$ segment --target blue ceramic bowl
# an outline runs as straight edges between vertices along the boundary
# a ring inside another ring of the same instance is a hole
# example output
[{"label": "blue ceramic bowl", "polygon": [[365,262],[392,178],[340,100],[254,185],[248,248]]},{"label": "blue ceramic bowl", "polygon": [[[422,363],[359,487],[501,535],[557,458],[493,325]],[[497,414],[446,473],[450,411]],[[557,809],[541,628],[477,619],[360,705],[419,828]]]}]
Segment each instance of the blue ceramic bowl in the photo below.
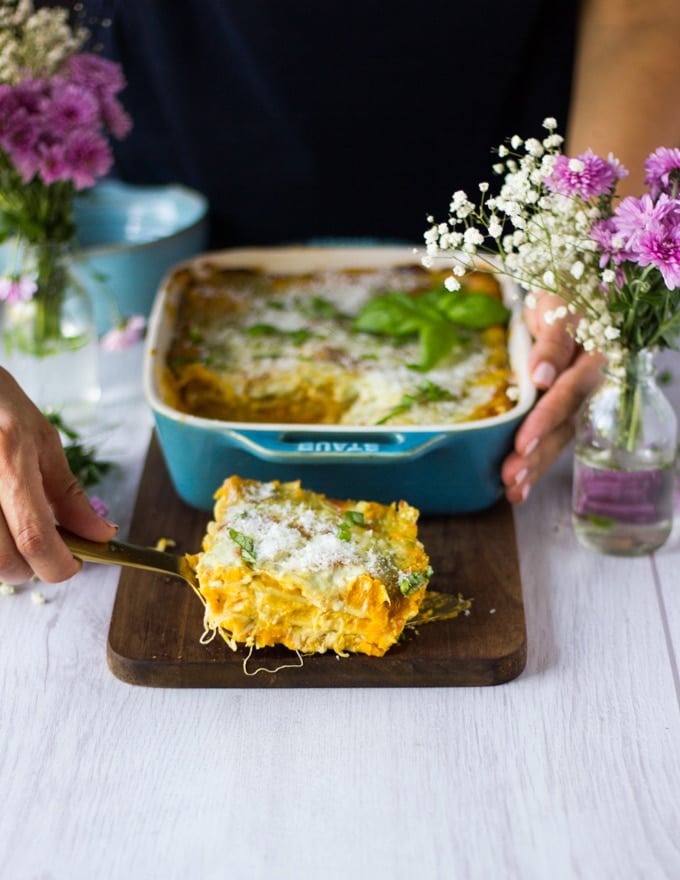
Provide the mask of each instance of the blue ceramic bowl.
[{"label": "blue ceramic bowl", "polygon": [[206,248],[208,225],[208,204],[206,198],[198,192],[179,185],[134,185],[116,181],[104,181],[77,198],[74,206],[79,251],[74,270],[77,280],[91,292],[98,332],[106,332],[119,318],[135,314],[149,315],[155,295],[166,272],[176,263],[198,254]]},{"label": "blue ceramic bowl", "polygon": [[[477,511],[489,507],[502,496],[501,463],[511,449],[515,431],[534,402],[536,393],[527,373],[530,336],[521,316],[521,301],[506,289],[506,302],[513,311],[509,348],[518,383],[519,399],[515,407],[503,415],[447,426],[400,427],[396,428],[230,422],[195,417],[176,410],[165,401],[163,393],[164,360],[173,332],[173,323],[179,291],[170,276],[159,291],[152,312],[146,342],[144,370],[144,392],[153,412],[159,440],[175,491],[187,504],[210,512],[214,504],[213,493],[232,474],[260,480],[301,480],[303,486],[337,498],[365,498],[385,503],[405,499],[426,514],[447,514]],[[261,267],[282,272],[311,271],[321,268],[413,264],[413,247],[297,248],[234,250],[205,256],[213,265]]]}]

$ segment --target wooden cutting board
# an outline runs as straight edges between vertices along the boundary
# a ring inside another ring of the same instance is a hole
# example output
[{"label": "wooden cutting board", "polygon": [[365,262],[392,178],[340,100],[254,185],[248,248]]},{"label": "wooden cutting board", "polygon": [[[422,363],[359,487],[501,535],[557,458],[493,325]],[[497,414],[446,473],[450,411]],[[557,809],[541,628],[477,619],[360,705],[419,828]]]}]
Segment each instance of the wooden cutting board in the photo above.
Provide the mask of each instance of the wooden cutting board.
[{"label": "wooden cutting board", "polygon": [[[473,600],[470,613],[452,620],[427,624],[410,633],[381,659],[356,654],[344,659],[328,654],[304,657],[303,666],[272,672],[254,670],[299,664],[296,655],[284,648],[264,649],[253,654],[244,668],[245,650],[232,652],[220,638],[202,645],[203,606],[188,584],[156,573],[122,568],[110,624],[107,652],[110,669],[119,678],[131,684],[164,687],[222,687],[226,688],[311,687],[407,687],[496,685],[510,681],[521,673],[526,663],[526,632],[513,517],[510,505],[503,500],[489,510],[471,515],[422,517],[418,532],[429,554],[434,572],[431,589],[458,594]],[[172,553],[197,552],[210,515],[183,504],[174,491],[155,435],[149,447],[129,535],[131,543],[154,546],[161,536],[176,540]]]}]

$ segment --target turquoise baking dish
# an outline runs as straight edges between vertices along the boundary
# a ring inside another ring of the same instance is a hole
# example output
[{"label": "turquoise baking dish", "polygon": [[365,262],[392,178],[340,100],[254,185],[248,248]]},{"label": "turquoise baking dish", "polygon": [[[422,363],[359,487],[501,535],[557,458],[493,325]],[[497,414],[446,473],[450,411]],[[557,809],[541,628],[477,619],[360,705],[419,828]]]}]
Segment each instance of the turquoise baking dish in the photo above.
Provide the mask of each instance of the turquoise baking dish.
[{"label": "turquoise baking dish", "polygon": [[[301,480],[303,486],[337,498],[365,498],[386,503],[405,499],[426,515],[463,513],[481,510],[493,505],[502,493],[500,465],[511,448],[515,431],[534,402],[535,392],[526,368],[531,340],[521,316],[520,302],[509,287],[505,290],[506,302],[513,311],[510,338],[510,356],[518,380],[519,400],[511,410],[500,416],[448,426],[407,426],[398,428],[228,422],[196,417],[175,410],[163,400],[161,377],[165,354],[171,338],[176,292],[166,283],[159,288],[151,314],[144,358],[144,393],[152,410],[161,448],[176,492],[188,504],[199,509],[212,510],[215,490],[232,474],[259,480]],[[283,248],[235,250],[206,255],[229,266],[253,266],[271,270],[298,272],[333,267],[412,265],[415,255],[412,247]]]}]

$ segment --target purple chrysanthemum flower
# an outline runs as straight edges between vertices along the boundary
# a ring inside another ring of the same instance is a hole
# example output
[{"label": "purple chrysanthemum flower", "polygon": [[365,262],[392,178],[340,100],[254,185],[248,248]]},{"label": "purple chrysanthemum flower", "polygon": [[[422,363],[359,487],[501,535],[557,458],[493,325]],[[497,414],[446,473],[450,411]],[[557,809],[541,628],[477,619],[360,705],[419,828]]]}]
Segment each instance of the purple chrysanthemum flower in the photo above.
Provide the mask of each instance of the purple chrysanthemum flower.
[{"label": "purple chrysanthemum flower", "polygon": [[650,195],[646,194],[639,198],[629,196],[623,199],[614,211],[611,220],[614,234],[621,237],[624,248],[633,254],[637,251],[641,234],[648,228],[655,214],[655,204]]},{"label": "purple chrysanthemum flower", "polygon": [[43,181],[48,185],[59,180],[66,180],[70,179],[70,170],[65,158],[63,143],[55,143],[50,145],[44,145],[40,152],[39,174]]},{"label": "purple chrysanthemum flower", "polygon": [[650,218],[647,227],[641,232],[637,244],[638,253],[637,262],[642,266],[654,265],[659,270],[668,289],[680,288],[680,203],[661,193]]},{"label": "purple chrysanthemum flower", "polygon": [[628,173],[621,164],[611,156],[606,160],[589,150],[577,157],[557,156],[551,175],[546,180],[546,185],[554,192],[573,197],[578,196],[586,201],[592,198],[611,193],[617,181]]},{"label": "purple chrysanthemum flower", "polygon": [[655,199],[663,192],[670,192],[673,180],[680,182],[680,149],[660,147],[648,157],[645,163],[645,170],[646,174],[645,181],[649,187],[651,196]]},{"label": "purple chrysanthemum flower", "polygon": [[106,140],[98,134],[87,130],[77,130],[70,135],[65,144],[64,156],[69,178],[71,178],[77,191],[94,185],[97,178],[107,173],[112,163],[112,157],[110,149]]},{"label": "purple chrysanthemum flower", "polygon": [[77,128],[88,128],[96,129],[99,123],[99,105],[95,95],[88,90],[80,87],[75,84],[64,80],[56,83],[53,92],[53,100],[48,110],[46,123],[55,137],[62,137]]},{"label": "purple chrysanthemum flower", "polygon": [[4,301],[10,304],[23,301],[27,301],[31,299],[37,290],[37,284],[34,279],[27,277],[5,276],[0,278],[0,301]]},{"label": "purple chrysanthemum flower", "polygon": [[129,133],[132,127],[132,121],[130,117],[123,108],[118,100],[105,94],[101,99],[100,106],[100,112],[104,123],[115,138],[122,139]]},{"label": "purple chrysanthemum flower", "polygon": [[625,241],[619,231],[613,218],[608,218],[594,223],[589,234],[590,238],[597,243],[600,254],[599,266],[603,268],[611,263],[618,266],[625,261],[631,259],[631,254],[625,246]]},{"label": "purple chrysanthemum flower", "polygon": [[120,92],[126,86],[126,81],[120,66],[114,62],[91,53],[81,53],[68,59],[64,67],[64,71],[73,81],[93,90],[110,95]]},{"label": "purple chrysanthemum flower", "polygon": [[111,352],[121,351],[131,346],[142,338],[146,325],[146,319],[140,315],[133,315],[122,321],[116,326],[107,332],[101,339],[101,347],[104,351]]}]

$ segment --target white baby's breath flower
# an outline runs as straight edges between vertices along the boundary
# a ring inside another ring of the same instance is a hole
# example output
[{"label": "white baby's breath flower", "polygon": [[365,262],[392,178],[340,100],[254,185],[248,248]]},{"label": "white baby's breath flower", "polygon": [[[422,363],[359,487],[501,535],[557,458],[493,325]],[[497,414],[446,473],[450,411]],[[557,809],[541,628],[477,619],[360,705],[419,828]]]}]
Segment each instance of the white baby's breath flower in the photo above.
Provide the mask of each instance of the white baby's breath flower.
[{"label": "white baby's breath flower", "polygon": [[551,131],[557,128],[557,120],[553,117],[546,117],[543,121],[542,125],[547,130]]},{"label": "white baby's breath flower", "polygon": [[463,246],[466,248],[475,247],[482,244],[484,240],[484,238],[480,231],[474,227],[469,227],[465,232],[463,236]]},{"label": "white baby's breath flower", "polygon": [[525,149],[530,155],[535,157],[539,157],[543,154],[544,150],[542,143],[538,139],[534,138],[528,138],[525,144]]},{"label": "white baby's breath flower", "polygon": [[445,279],[444,284],[445,288],[449,291],[453,292],[459,290],[461,286],[459,281],[453,276],[450,276]]},{"label": "white baby's breath flower", "polygon": [[613,283],[616,279],[616,274],[613,270],[609,269],[605,269],[602,273],[601,277],[605,284],[609,284]]},{"label": "white baby's breath flower", "polygon": [[543,143],[544,147],[549,150],[558,149],[563,144],[564,140],[563,136],[555,133],[551,135],[544,138]]},{"label": "white baby's breath flower", "polygon": [[502,235],[503,228],[501,223],[496,219],[492,218],[489,224],[488,230],[489,234],[492,238],[497,239]]}]

